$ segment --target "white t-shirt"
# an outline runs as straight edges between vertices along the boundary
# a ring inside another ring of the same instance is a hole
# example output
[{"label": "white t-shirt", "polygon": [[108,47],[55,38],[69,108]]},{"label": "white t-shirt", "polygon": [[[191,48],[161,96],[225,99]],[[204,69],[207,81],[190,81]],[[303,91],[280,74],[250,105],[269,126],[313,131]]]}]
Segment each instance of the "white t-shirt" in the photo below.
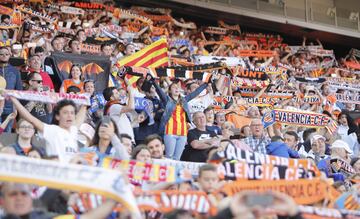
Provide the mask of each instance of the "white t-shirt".
[{"label": "white t-shirt", "polygon": [[76,126],[72,126],[69,131],[60,127],[56,125],[50,125],[44,124],[44,128],[43,137],[47,141],[47,145],[46,150],[48,155],[55,155],[59,157],[60,162],[68,163],[78,151],[78,145],[77,141],[78,129]]},{"label": "white t-shirt", "polygon": [[119,134],[128,134],[132,139],[134,142],[134,134],[132,126],[130,121],[128,117],[127,117],[125,113],[120,113],[123,106],[119,104],[113,104],[109,109],[109,116],[115,120],[118,130]]}]

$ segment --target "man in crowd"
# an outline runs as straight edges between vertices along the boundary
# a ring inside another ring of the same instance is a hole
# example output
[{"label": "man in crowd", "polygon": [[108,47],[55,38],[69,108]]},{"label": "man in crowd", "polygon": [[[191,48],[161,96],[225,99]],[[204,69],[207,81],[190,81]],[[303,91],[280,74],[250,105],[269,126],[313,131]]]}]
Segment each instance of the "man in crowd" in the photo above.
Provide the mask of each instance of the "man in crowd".
[{"label": "man in crowd", "polygon": [[216,166],[215,166],[211,164],[205,164],[200,167],[199,170],[198,180],[197,180],[199,187],[200,190],[208,194],[213,192],[217,190],[219,186],[219,177],[218,175]]},{"label": "man in crowd", "polygon": [[150,150],[151,156],[154,159],[166,159],[164,155],[165,147],[165,146],[162,140],[161,136],[160,136],[156,134],[153,134],[146,137],[144,143],[148,148]]},{"label": "man in crowd", "polygon": [[183,161],[202,162],[206,162],[208,154],[210,148],[219,146],[220,143],[220,139],[216,137],[215,132],[209,131],[206,128],[206,118],[204,112],[195,112],[193,116],[193,122],[195,125],[197,127],[188,131],[187,139],[187,144],[183,152],[181,159]]},{"label": "man in crowd", "polygon": [[251,132],[251,136],[248,137],[242,140],[243,142],[251,147],[254,152],[263,153],[261,154],[266,154],[266,147],[271,141],[272,140],[268,137],[266,135],[261,119],[257,118],[253,118],[251,121],[250,126]]}]

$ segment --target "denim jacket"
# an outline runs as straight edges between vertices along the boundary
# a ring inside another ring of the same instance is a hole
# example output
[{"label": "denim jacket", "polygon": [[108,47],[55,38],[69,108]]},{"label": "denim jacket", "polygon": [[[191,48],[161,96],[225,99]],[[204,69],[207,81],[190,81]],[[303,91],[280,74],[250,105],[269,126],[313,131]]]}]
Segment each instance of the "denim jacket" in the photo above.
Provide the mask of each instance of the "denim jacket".
[{"label": "denim jacket", "polygon": [[[159,96],[161,101],[163,102],[165,106],[165,110],[161,119],[159,129],[159,135],[163,135],[165,131],[165,127],[172,115],[172,114],[176,107],[177,102],[167,95],[164,92],[159,86],[157,83],[154,83],[155,88]],[[187,121],[191,121],[190,112],[188,104],[188,102],[198,96],[203,90],[207,88],[208,84],[204,84],[199,87],[193,92],[189,94],[184,97],[180,97],[181,99],[180,103],[182,103],[182,106],[186,114]]]},{"label": "denim jacket", "polygon": [[[13,90],[22,90],[22,84],[20,72],[13,66],[8,64],[4,67],[0,67],[0,76],[2,76],[5,78],[6,82],[6,89]],[[4,115],[7,115],[13,112],[13,106],[11,101],[6,99],[3,112]]]}]

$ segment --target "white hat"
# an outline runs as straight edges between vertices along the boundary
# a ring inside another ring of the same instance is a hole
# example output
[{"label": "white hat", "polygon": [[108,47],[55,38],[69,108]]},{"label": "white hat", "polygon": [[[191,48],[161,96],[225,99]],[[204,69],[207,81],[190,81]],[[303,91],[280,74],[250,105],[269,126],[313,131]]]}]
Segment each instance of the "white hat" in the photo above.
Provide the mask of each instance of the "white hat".
[{"label": "white hat", "polygon": [[323,139],[325,142],[326,138],[324,136],[317,134],[316,134],[312,136],[310,140],[310,144],[313,144],[313,142],[319,140],[319,139]]},{"label": "white hat", "polygon": [[341,140],[337,140],[333,142],[331,146],[331,149],[336,148],[342,148],[346,150],[346,152],[350,154],[350,156],[353,152],[350,148],[348,144],[345,141]]},{"label": "white hat", "polygon": [[80,130],[79,131],[84,135],[91,140],[95,134],[95,132],[94,128],[90,125],[86,123],[84,123],[80,126]]}]

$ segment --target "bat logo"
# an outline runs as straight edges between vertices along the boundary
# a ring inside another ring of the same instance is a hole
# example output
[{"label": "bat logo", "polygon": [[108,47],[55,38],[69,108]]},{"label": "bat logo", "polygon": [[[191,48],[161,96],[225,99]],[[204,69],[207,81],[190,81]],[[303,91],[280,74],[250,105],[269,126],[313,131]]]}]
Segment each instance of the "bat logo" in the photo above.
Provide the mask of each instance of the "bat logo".
[{"label": "bat logo", "polygon": [[[102,73],[100,72],[104,72],[104,69],[100,68],[102,67],[97,64],[92,62],[81,67],[83,73],[88,75],[97,74],[95,75]],[[70,74],[70,70],[73,64],[72,62],[68,60],[65,60],[57,64],[57,68],[58,67],[60,71],[65,72],[68,74]]]}]

